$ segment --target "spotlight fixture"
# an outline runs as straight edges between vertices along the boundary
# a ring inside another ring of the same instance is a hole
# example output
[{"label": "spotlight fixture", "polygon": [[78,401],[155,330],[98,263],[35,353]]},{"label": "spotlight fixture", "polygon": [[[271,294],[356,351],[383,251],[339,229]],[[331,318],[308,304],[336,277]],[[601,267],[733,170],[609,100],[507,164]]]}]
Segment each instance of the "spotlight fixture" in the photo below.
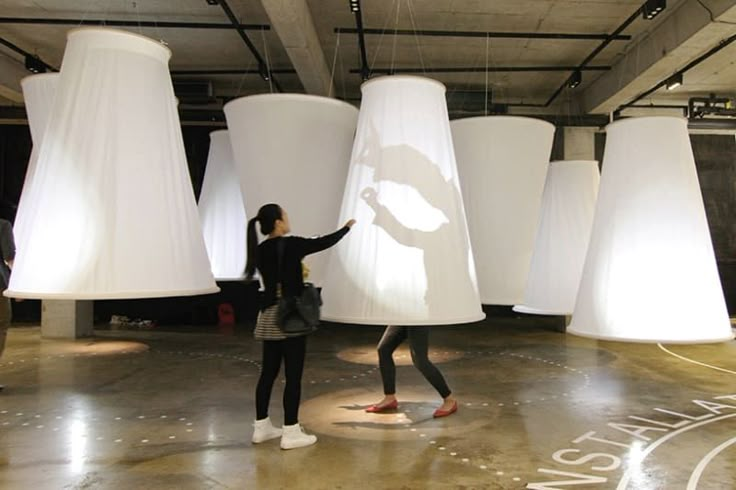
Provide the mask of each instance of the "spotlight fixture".
[{"label": "spotlight fixture", "polygon": [[210,5],[217,5],[219,4],[218,0],[206,0],[207,4]]},{"label": "spotlight fixture", "polygon": [[678,87],[682,85],[683,81],[683,73],[676,73],[669,78],[665,81],[665,85],[667,90],[673,90]]},{"label": "spotlight fixture", "polygon": [[579,71],[574,71],[572,75],[570,77],[567,82],[567,86],[572,89],[577,87],[578,86],[579,86],[582,81],[582,73]]},{"label": "spotlight fixture", "polygon": [[355,13],[360,11],[360,0],[349,0],[350,8],[351,12]]},{"label": "spotlight fixture", "polygon": [[259,72],[264,81],[269,81],[270,77],[270,72],[265,64],[261,64],[259,67]]},{"label": "spotlight fixture", "polygon": [[27,70],[35,74],[41,73],[45,73],[47,71],[46,66],[41,59],[35,56],[26,55],[25,60],[25,66]]},{"label": "spotlight fixture", "polygon": [[666,7],[666,0],[647,0],[642,8],[642,12],[644,19],[651,20],[661,13]]}]

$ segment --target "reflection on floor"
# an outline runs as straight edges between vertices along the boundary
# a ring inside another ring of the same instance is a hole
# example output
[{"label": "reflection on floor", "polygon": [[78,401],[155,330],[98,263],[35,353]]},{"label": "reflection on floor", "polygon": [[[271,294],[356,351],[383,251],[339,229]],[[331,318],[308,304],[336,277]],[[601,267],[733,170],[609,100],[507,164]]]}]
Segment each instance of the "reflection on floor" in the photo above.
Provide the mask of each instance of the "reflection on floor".
[{"label": "reflection on floor", "polygon": [[[399,410],[389,414],[368,414],[362,409],[382,396],[374,352],[381,328],[327,325],[309,339],[301,422],[320,438],[317,446],[281,452],[277,439],[254,447],[250,442],[254,389],[259,367],[259,345],[243,330],[237,336],[166,332],[98,331],[96,339],[76,342],[40,340],[38,327],[11,328],[6,354],[0,362],[0,383],[7,386],[0,396],[0,487],[4,489],[216,489],[443,489],[448,488],[519,489],[593,488],[598,489],[736,489],[736,344],[666,346],[597,342],[556,332],[559,320],[501,315],[474,326],[434,328],[432,335],[432,355],[461,402],[459,413],[443,419],[431,418],[440,399],[408,361],[408,350],[397,350]],[[280,385],[273,395],[272,418],[281,424]]]}]

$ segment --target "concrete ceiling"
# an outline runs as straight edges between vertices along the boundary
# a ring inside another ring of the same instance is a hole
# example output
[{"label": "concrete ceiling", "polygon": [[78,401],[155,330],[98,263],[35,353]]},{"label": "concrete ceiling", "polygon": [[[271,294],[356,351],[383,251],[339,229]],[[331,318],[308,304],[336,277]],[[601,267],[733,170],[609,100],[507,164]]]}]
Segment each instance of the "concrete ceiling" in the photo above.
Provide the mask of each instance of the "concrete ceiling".
[{"label": "concrete ceiling", "polygon": [[[427,75],[445,83],[452,97],[450,110],[458,114],[482,113],[486,86],[491,90],[493,103],[512,104],[511,112],[606,114],[631,101],[729,37],[736,35],[736,0],[670,0],[664,13],[651,22],[638,17],[622,33],[632,39],[613,41],[590,62],[590,66],[611,67],[609,71],[584,71],[582,84],[574,89],[564,89],[549,107],[513,107],[513,104],[543,106],[571,75],[572,71],[495,72],[500,67],[576,67],[602,42],[598,40],[514,39],[376,34],[365,35],[368,64],[370,69],[427,69]],[[241,23],[269,25],[269,30],[246,30],[253,44],[273,70],[293,71],[274,75],[283,91],[332,95],[357,103],[360,97],[361,75],[350,71],[362,67],[357,34],[335,32],[335,28],[355,28],[356,23],[347,0],[226,0]],[[364,28],[379,29],[596,34],[611,34],[643,4],[645,0],[361,0]],[[171,71],[194,70],[203,72],[195,75],[175,75],[175,79],[212,80],[216,95],[222,99],[276,90],[257,74],[213,75],[210,70],[257,70],[258,63],[234,29],[170,28],[156,25],[151,27],[132,26],[123,28],[166,42],[174,53],[170,63]],[[2,0],[1,17],[153,22],[229,23],[223,8],[201,0]],[[715,93],[720,96],[736,97],[736,42],[684,73],[684,85],[675,91],[658,90],[637,104],[685,105],[689,97]],[[61,65],[66,32],[75,26],[15,24],[0,21],[0,37],[57,68]],[[18,104],[19,80],[25,74],[22,56],[0,44],[0,105]],[[433,68],[473,67],[478,73],[436,73]]]}]

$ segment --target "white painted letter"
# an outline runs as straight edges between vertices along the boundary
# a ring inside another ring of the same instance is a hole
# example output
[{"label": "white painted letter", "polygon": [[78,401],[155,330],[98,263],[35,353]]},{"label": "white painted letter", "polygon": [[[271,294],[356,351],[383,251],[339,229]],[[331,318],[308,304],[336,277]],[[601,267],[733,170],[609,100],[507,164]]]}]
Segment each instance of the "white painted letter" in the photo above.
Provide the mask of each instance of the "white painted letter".
[{"label": "white painted letter", "polygon": [[722,413],[717,409],[722,408],[736,410],[736,406],[720,404],[718,403],[700,400],[693,400],[693,404],[694,403],[716,414],[720,415]]},{"label": "white painted letter", "polygon": [[585,485],[600,483],[605,483],[609,480],[604,477],[565,472],[554,470],[543,469],[539,468],[537,472],[548,474],[556,475],[565,477],[576,478],[575,480],[565,480],[549,482],[529,483],[527,484],[526,488],[530,490],[560,490],[561,487],[548,485],[572,486]]},{"label": "white painted letter", "polygon": [[608,423],[608,426],[612,428],[626,433],[645,441],[650,441],[651,438],[643,434],[649,430],[663,432],[669,432],[668,429],[659,428],[629,424]]},{"label": "white painted letter", "polygon": [[619,468],[621,464],[621,460],[619,457],[605,453],[591,453],[574,460],[565,460],[562,456],[567,453],[580,453],[581,451],[577,449],[563,449],[554,453],[552,457],[557,462],[568,465],[581,465],[589,462],[597,458],[611,458],[611,463],[607,466],[604,467],[600,466],[591,466],[592,471],[611,471]]},{"label": "white painted letter", "polygon": [[594,430],[583,435],[572,441],[572,443],[577,444],[583,441],[588,440],[614,445],[619,447],[623,447],[629,449],[633,446],[625,444],[619,442],[611,441],[604,439],[593,437],[591,437],[597,433]]}]

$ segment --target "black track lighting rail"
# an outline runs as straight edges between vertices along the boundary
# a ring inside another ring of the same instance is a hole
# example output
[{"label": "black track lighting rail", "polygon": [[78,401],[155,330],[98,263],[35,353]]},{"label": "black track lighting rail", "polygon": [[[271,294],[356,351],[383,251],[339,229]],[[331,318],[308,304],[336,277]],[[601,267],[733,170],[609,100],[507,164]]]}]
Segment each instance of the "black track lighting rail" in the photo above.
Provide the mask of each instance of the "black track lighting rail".
[{"label": "black track lighting rail", "polygon": [[581,71],[586,68],[589,63],[614,40],[615,36],[618,36],[636,20],[641,16],[643,7],[639,7],[634,13],[629,16],[625,21],[585,58],[570,76],[550,97],[541,107],[548,107],[554,102],[564,89],[572,85],[577,86],[575,82]]},{"label": "black track lighting rail", "polygon": [[[606,40],[612,37],[608,34],[552,33],[514,32],[494,32],[431,30],[387,29],[366,28],[362,28],[363,35],[385,35],[408,36],[447,37],[488,38],[527,39],[583,40]],[[354,34],[360,33],[362,29],[356,28],[337,27],[333,29],[335,33]],[[613,36],[611,40],[630,40],[632,36],[617,34],[619,35]]]},{"label": "black track lighting rail", "polygon": [[241,24],[228,4],[226,0],[218,0],[219,5],[223,10],[233,26],[237,31],[243,41],[251,52],[258,64],[260,74],[264,80],[270,81],[277,90],[279,92],[283,92],[283,89],[275,78],[267,63],[263,58],[256,47],[250,39],[244,29],[240,27]]},{"label": "black track lighting rail", "polygon": [[[579,69],[575,66],[496,66],[494,67],[428,67],[424,68],[410,67],[376,68],[371,69],[371,74],[423,73],[474,73],[497,72],[556,72],[561,71],[565,72]],[[581,69],[584,71],[609,71],[611,66],[587,66]],[[362,73],[362,68],[354,68],[349,70],[350,73]]]},{"label": "black track lighting rail", "polygon": [[0,38],[0,44],[5,46],[15,52],[23,56],[26,61],[30,58],[34,59],[36,63],[46,68],[46,70],[55,72],[58,71],[56,68],[48,64],[35,55],[23,49],[1,37]]},{"label": "black track lighting rail", "polygon": [[75,26],[84,25],[98,25],[118,27],[137,27],[156,28],[199,29],[231,30],[237,28],[244,30],[270,30],[270,26],[266,24],[251,24],[213,23],[179,22],[143,21],[123,20],[87,19],[62,19],[38,18],[0,17],[0,24],[18,24],[41,25],[71,25]]},{"label": "black track lighting rail", "polygon": [[[210,70],[204,69],[202,70],[173,70],[170,72],[172,76],[188,76],[217,75],[246,75],[248,74],[261,75],[261,70],[257,69],[232,69]],[[296,70],[292,69],[271,69],[270,74],[297,74]]]}]

